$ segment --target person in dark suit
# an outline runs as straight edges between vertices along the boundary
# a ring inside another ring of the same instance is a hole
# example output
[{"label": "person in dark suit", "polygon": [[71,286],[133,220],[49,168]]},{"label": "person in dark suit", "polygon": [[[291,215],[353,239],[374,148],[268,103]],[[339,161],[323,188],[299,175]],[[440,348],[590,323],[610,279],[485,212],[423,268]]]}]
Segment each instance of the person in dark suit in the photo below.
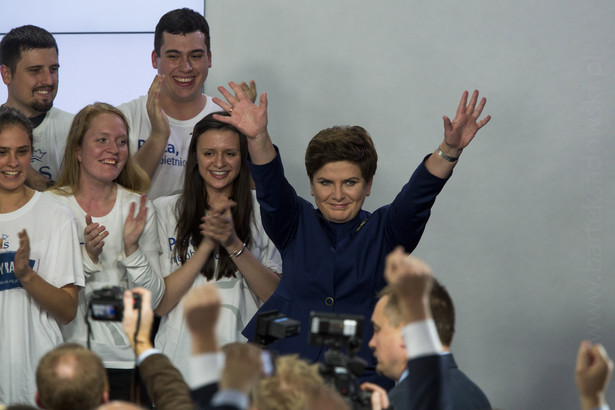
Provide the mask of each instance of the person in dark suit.
[{"label": "person in dark suit", "polygon": [[[124,308],[122,325],[137,359],[138,368],[141,379],[145,385],[149,396],[159,410],[191,410],[195,408],[190,395],[190,390],[180,373],[165,355],[153,347],[150,336],[153,322],[153,312],[151,306],[151,292],[143,287],[124,291]],[[139,294],[142,299],[140,311],[134,308],[134,294]]]},{"label": "person in dark suit", "polygon": [[[447,377],[441,354],[443,351],[432,315],[429,300],[433,279],[429,266],[422,261],[405,253],[400,246],[387,256],[385,267],[385,277],[391,291],[391,296],[399,300],[399,308],[401,328],[396,334],[401,334],[405,343],[408,373],[407,377],[409,390],[399,392],[404,395],[404,407],[394,407],[399,409],[426,410],[451,409],[449,381]],[[361,387],[365,390],[372,390],[371,386],[364,383]],[[375,406],[372,399],[372,408],[383,408]],[[382,371],[383,365],[376,370]],[[382,329],[374,327],[377,332]]]},{"label": "person in dark suit", "polygon": [[[372,321],[374,328],[374,334],[369,344],[378,360],[377,369],[383,375],[397,382],[396,386],[389,392],[389,397],[396,408],[402,409],[408,407],[412,391],[410,387],[411,381],[408,377],[411,373],[406,364],[407,349],[403,343],[400,331],[402,327],[400,303],[398,298],[391,288],[387,286],[380,294],[380,298],[374,310]],[[446,289],[434,278],[430,296],[430,307],[436,327],[444,352],[441,358],[442,366],[449,384],[452,405],[454,409],[465,410],[490,409],[491,405],[483,391],[459,369],[452,354],[450,348],[455,328],[455,312],[452,300]]]}]

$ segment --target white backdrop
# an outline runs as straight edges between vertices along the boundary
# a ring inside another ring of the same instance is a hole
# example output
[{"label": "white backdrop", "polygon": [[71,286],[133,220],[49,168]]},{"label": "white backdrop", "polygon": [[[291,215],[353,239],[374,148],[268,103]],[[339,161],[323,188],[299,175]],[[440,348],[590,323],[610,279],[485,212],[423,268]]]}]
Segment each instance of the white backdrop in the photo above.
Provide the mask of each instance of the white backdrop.
[{"label": "white backdrop", "polygon": [[[514,2],[477,0],[411,1],[321,0],[299,1],[265,0],[257,1],[207,1],[207,17],[212,26],[213,67],[205,90],[217,94],[215,87],[229,80],[255,79],[260,91],[268,91],[270,103],[270,131],[281,152],[290,181],[303,196],[310,195],[303,160],[306,144],[318,130],[336,124],[359,124],[371,131],[380,159],[372,193],[365,206],[371,210],[392,200],[423,156],[431,152],[442,139],[442,115],[453,116],[462,92],[476,88],[488,99],[485,112],[494,117],[462,155],[458,168],[437,201],[416,255],[427,260],[451,293],[457,307],[458,320],[453,349],[460,367],[482,386],[495,407],[507,409],[579,409],[573,373],[577,348],[583,337],[604,343],[615,357],[615,304],[613,300],[615,171],[613,163],[615,118],[615,32],[612,27],[615,2],[568,0],[557,2],[522,0]],[[611,388],[608,398],[615,405],[615,389]]]},{"label": "white backdrop", "polygon": [[[464,153],[453,176],[438,199],[416,255],[428,261],[452,295],[457,307],[457,333],[452,346],[459,364],[485,391],[495,407],[506,409],[578,409],[573,373],[576,351],[582,338],[602,342],[615,357],[613,284],[614,244],[615,167],[613,163],[615,118],[615,32],[612,28],[615,3],[606,0],[549,2],[525,0],[514,2],[478,0],[459,1],[275,0],[207,1],[206,12],[212,31],[213,66],[205,90],[217,96],[216,85],[255,78],[260,91],[268,91],[270,102],[270,131],[283,156],[287,175],[300,194],[310,195],[302,158],[308,141],[318,130],[336,124],[359,124],[370,130],[381,158],[367,210],[391,201],[423,156],[433,151],[442,138],[442,114],[453,116],[463,90],[477,88],[488,100],[485,111],[494,117]],[[60,90],[55,105],[72,112],[97,99],[118,104],[145,93],[155,73],[150,64],[153,33],[136,34],[56,34],[60,49]],[[38,0],[1,6],[0,33],[23,24],[36,24],[55,32],[152,32],[160,16],[170,9],[186,6],[199,9],[203,2],[150,1],[87,3],[64,0],[50,3]],[[607,399],[615,404],[615,389],[611,388]],[[0,102],[6,99],[6,87],[0,87]]]}]

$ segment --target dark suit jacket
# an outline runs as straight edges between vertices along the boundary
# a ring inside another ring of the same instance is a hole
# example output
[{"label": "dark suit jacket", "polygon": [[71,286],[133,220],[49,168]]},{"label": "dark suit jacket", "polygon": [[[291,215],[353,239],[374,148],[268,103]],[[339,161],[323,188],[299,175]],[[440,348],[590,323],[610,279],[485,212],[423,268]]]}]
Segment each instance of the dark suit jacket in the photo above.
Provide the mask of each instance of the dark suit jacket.
[{"label": "dark suit jacket", "polygon": [[158,410],[194,410],[195,408],[190,393],[190,389],[183,379],[179,371],[175,368],[167,357],[162,354],[153,354],[146,358],[139,366],[139,370],[140,376],[147,388],[148,393],[153,402]]},{"label": "dark suit jacket", "polygon": [[[440,362],[450,397],[451,408],[455,410],[478,410],[491,409],[491,406],[487,398],[480,388],[474,383],[460,370],[459,370],[452,354],[445,354],[440,357]],[[409,367],[409,376],[396,386],[389,392],[389,396],[396,409],[404,409],[411,408],[411,401],[416,392],[412,386],[417,386],[417,382],[411,381],[411,376],[414,370]],[[420,373],[414,376],[421,377]]]}]

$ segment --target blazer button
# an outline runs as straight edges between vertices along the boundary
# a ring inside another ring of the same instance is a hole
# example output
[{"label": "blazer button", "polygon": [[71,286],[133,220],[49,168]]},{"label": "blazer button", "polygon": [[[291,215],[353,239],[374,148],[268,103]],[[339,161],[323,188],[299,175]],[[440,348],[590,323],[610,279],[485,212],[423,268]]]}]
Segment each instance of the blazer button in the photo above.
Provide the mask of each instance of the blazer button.
[{"label": "blazer button", "polygon": [[328,306],[332,306],[334,303],[334,299],[331,297],[327,297],[325,300],[325,304]]}]

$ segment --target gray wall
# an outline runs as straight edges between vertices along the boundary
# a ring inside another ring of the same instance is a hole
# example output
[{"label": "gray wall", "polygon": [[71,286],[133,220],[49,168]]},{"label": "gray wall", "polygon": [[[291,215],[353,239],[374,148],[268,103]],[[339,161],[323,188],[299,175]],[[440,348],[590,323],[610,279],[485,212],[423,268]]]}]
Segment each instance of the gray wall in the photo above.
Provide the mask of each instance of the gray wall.
[{"label": "gray wall", "polygon": [[[615,33],[612,27],[615,5],[612,1],[450,1],[379,1],[321,0],[299,1],[207,1],[205,10],[212,29],[213,66],[205,91],[217,96],[216,85],[255,78],[260,91],[269,92],[270,132],[282,153],[288,178],[302,196],[310,195],[302,158],[308,141],[318,130],[336,124],[359,124],[370,130],[381,158],[367,210],[390,202],[424,155],[432,152],[442,139],[442,115],[453,116],[462,92],[476,88],[488,99],[486,111],[494,117],[465,152],[437,203],[416,255],[428,261],[454,298],[458,312],[458,331],[452,346],[461,368],[483,387],[495,407],[510,409],[578,409],[573,373],[577,347],[584,337],[603,344],[615,355],[614,303],[611,298],[614,282],[614,179]],[[614,388],[607,397],[615,404]]]}]

